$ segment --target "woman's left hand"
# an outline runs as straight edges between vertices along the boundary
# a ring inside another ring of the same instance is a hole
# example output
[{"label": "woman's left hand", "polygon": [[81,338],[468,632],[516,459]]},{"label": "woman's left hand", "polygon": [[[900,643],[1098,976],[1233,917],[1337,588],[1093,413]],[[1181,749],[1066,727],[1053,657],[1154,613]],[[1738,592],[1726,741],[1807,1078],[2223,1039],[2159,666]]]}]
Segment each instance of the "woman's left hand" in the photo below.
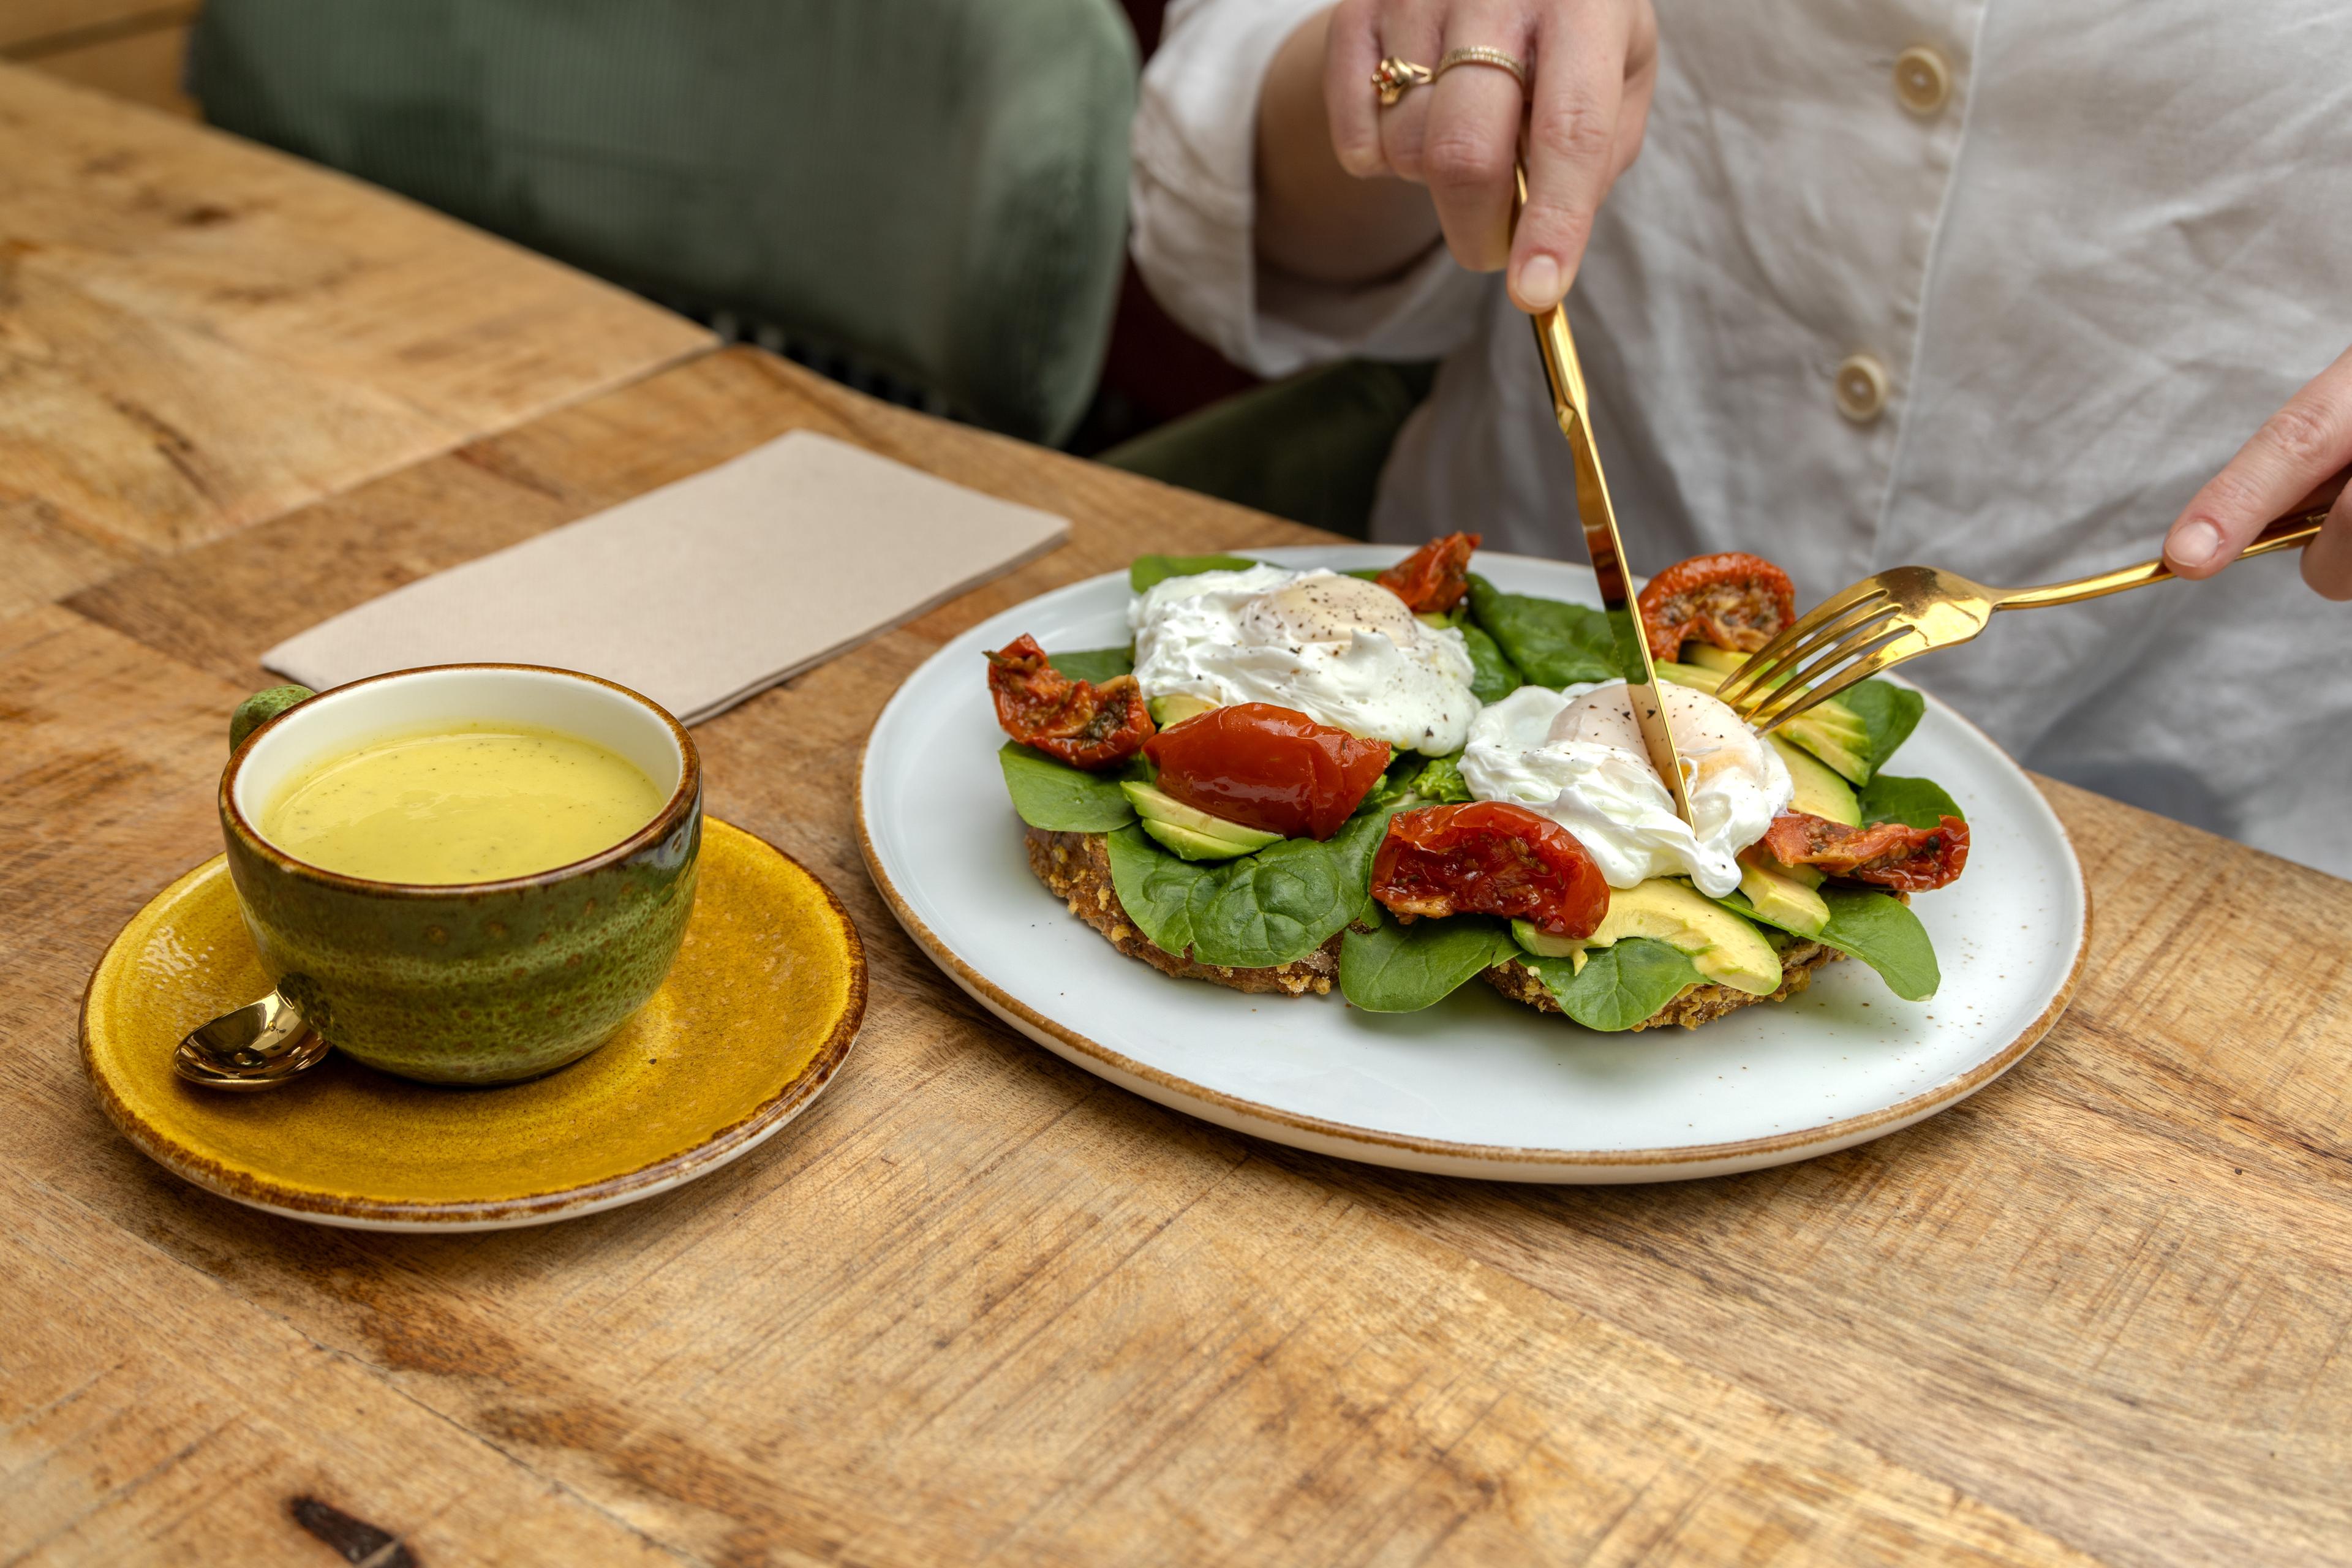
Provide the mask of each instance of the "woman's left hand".
[{"label": "woman's left hand", "polygon": [[[2201,580],[2224,569],[2270,521],[2295,510],[2295,504],[2352,461],[2352,351],[2347,351],[2266,422],[2221,470],[2200,490],[2168,531],[2164,552],[2166,561],[2179,576]],[[2352,487],[2336,500],[2322,531],[2303,550],[2302,574],[2313,590],[2332,600],[2352,600]]]}]

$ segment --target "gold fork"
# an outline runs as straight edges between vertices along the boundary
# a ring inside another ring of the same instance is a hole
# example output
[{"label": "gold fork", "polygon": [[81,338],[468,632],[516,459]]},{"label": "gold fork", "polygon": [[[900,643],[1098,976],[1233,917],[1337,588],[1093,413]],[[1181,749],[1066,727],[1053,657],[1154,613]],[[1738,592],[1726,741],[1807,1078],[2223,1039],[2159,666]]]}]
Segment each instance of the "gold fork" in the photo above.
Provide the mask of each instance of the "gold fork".
[{"label": "gold fork", "polygon": [[[1773,637],[1721,682],[1714,693],[1759,731],[1769,731],[1863,679],[1927,653],[1957,646],[1979,636],[1995,611],[2044,607],[2104,596],[2164,580],[2174,574],[2160,560],[2055,584],[2019,589],[1993,588],[1935,567],[1904,566],[1879,573],[1829,598]],[[2325,483],[2290,513],[2272,522],[2243,550],[2246,556],[2300,547],[2317,533],[2333,501],[2352,479],[2350,468]]]}]

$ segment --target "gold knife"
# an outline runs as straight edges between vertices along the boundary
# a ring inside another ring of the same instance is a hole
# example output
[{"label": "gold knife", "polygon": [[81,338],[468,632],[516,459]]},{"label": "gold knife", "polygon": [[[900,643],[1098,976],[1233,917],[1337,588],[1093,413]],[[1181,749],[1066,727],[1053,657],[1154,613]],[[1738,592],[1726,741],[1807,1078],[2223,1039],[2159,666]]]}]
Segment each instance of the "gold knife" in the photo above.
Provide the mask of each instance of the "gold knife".
[{"label": "gold knife", "polygon": [[[1622,539],[1593,439],[1587,391],[1563,302],[1530,318],[1550,388],[1556,420],[1574,456],[1578,509],[1591,561],[1617,641],[1621,666],[1626,670],[1630,699],[1650,761],[1666,784],[1680,819],[1695,827],[1683,766],[1661,695],[1654,664],[1630,586]],[[1517,210],[1527,197],[1524,164],[1517,171]]]}]

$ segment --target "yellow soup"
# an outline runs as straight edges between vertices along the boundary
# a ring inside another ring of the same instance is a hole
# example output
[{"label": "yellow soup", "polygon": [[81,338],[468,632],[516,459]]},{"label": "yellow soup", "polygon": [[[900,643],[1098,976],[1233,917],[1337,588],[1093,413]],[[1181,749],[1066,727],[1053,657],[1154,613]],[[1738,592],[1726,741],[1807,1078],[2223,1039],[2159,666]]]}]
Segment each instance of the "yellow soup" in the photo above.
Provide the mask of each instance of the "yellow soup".
[{"label": "yellow soup", "polygon": [[291,779],[268,805],[259,822],[261,836],[300,861],[353,877],[396,882],[449,884],[491,880],[551,869],[611,847],[652,820],[667,798],[640,769],[605,748],[569,736],[518,727],[444,732],[383,740],[318,763]]}]

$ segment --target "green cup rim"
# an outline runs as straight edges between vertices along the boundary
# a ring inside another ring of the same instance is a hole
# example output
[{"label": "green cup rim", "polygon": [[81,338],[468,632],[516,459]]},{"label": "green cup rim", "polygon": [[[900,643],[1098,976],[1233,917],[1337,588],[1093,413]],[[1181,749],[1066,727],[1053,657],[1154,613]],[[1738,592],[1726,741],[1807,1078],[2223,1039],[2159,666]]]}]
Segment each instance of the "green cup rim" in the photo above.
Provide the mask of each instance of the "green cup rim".
[{"label": "green cup rim", "polygon": [[[222,773],[216,796],[224,826],[242,848],[283,875],[334,890],[405,900],[469,898],[540,888],[621,863],[662,841],[698,812],[701,783],[698,752],[688,730],[660,704],[631,688],[578,670],[524,663],[479,661],[415,667],[348,681],[293,704],[254,729],[232,754]],[[235,784],[244,762],[257,742],[288,718],[320,698],[413,676],[453,670],[510,670],[558,676],[604,688],[645,707],[667,725],[682,753],[679,781],[665,805],[646,825],[613,846],[583,858],[527,875],[485,881],[456,883],[410,883],[358,878],[316,866],[289,855],[262,836],[235,802]]]}]

